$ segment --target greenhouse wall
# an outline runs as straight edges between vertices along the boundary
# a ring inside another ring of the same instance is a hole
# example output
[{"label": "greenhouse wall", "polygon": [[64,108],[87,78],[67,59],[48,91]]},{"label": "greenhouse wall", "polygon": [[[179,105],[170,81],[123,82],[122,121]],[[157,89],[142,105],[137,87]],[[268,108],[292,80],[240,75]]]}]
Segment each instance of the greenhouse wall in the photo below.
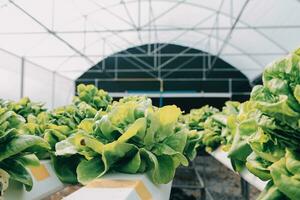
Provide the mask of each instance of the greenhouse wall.
[{"label": "greenhouse wall", "polygon": [[13,100],[16,101],[21,98],[26,96],[35,101],[44,102],[46,107],[51,108],[60,106],[68,104],[71,100],[74,93],[74,81],[61,75],[47,69],[41,66],[31,62],[25,58],[20,57],[4,50],[0,48],[0,98]]}]

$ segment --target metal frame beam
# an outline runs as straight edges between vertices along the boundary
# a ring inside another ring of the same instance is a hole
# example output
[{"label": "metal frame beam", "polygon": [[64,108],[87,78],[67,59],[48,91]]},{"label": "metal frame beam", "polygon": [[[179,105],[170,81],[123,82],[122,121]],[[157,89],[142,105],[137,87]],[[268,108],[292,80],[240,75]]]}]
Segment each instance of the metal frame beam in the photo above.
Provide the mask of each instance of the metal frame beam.
[{"label": "metal frame beam", "polygon": [[[257,29],[251,29],[255,31],[266,39],[273,43],[275,45],[286,53],[290,52],[286,49],[284,47],[274,40],[267,35],[262,32],[261,30]],[[216,12],[217,10],[213,8],[206,6],[202,4],[198,4],[193,2],[186,1],[185,4],[208,10]],[[220,15],[222,15],[226,17],[229,17],[231,19],[235,17],[230,14],[224,12],[220,12]],[[243,25],[247,26],[248,27],[252,27],[249,24],[241,20],[238,21]],[[158,0],[156,1],[161,1],[172,2],[172,0]]]},{"label": "metal frame beam", "polygon": [[[231,43],[227,42],[227,45],[242,53],[242,55],[247,56],[254,62],[260,66],[263,67],[262,64],[263,63],[261,63],[254,57],[250,54],[249,54],[239,47]],[[221,38],[217,38],[216,36],[212,35],[211,36],[211,37],[217,40],[222,41],[224,40]],[[207,33],[199,31],[196,32],[203,35],[208,35]],[[282,54],[284,54],[283,52]],[[223,53],[222,55],[224,55]]]},{"label": "metal frame beam", "polygon": [[[138,57],[132,56],[132,58],[144,66],[150,69],[152,69],[154,68],[147,63]],[[120,49],[120,47],[116,44],[110,42],[107,44],[111,44],[110,46],[112,49],[114,51],[111,45],[112,45]],[[128,51],[128,49],[121,51],[129,55],[132,54],[130,55],[135,55],[131,53]],[[144,55],[146,55],[145,53]],[[126,58],[125,56],[124,58]],[[128,59],[127,61],[129,61]]]},{"label": "metal frame beam", "polygon": [[21,64],[20,79],[20,98],[23,98],[24,96],[24,90],[25,86],[24,88],[25,82],[25,78],[24,80],[25,74],[25,59],[23,56],[21,59]]},{"label": "metal frame beam", "polygon": [[58,33],[54,32],[51,30],[45,25],[37,19],[34,17],[20,6],[17,4],[12,0],[8,0],[11,4],[19,10],[26,15],[43,28],[50,34],[56,38],[61,42],[67,46],[77,54],[84,58],[85,59],[91,64],[94,64],[93,60],[92,60],[83,53],[76,48],[68,42],[58,35],[56,34]]},{"label": "metal frame beam", "polygon": [[[176,68],[176,72],[205,72],[209,71],[222,72],[241,72],[237,69],[216,68],[209,70],[210,69],[198,68],[186,68],[182,69],[182,67],[177,69]],[[115,65],[114,64],[114,69],[106,69],[105,71],[108,73],[116,73],[114,72],[123,73],[136,73],[140,72],[135,69],[119,69],[119,66]],[[97,70],[91,69],[87,71],[85,70],[60,70],[59,72],[78,72],[95,73],[101,73],[104,71],[102,70]],[[174,69],[161,69],[161,72],[174,72]],[[244,69],[247,71],[256,71],[259,69]],[[156,72],[156,70],[146,70],[143,72]],[[192,58],[194,58],[193,56]]]},{"label": "metal frame beam", "polygon": [[[102,81],[125,81],[129,82],[144,81],[151,81],[149,82],[156,81],[161,81],[156,78],[121,78],[117,79],[105,78],[97,78],[97,80]],[[168,79],[164,79],[164,81],[199,81],[203,81],[203,79],[201,78],[166,78]],[[227,81],[230,79],[226,78],[207,78],[204,80],[209,81]],[[81,78],[76,80],[77,82],[80,81],[93,81],[96,79],[92,78]],[[233,78],[230,80],[235,81],[248,81],[248,79],[237,78]]]},{"label": "metal frame beam", "polygon": [[[52,28],[48,27],[25,10],[12,0],[7,0],[13,5],[37,23],[46,30],[45,32],[17,33],[15,34],[40,34],[49,33],[66,45],[75,52],[76,55],[71,55],[70,58],[79,56],[83,58],[93,65],[96,65],[91,58],[94,56],[85,54],[86,42],[84,42],[83,50],[78,49],[73,46],[67,41],[62,38],[59,34],[79,34],[83,33],[84,41],[86,41],[86,34],[95,34],[107,32],[112,34],[126,42],[130,45],[137,45],[127,40],[129,39],[119,34],[128,31],[138,31],[138,36],[141,42],[142,42],[140,31],[148,31],[150,36],[155,32],[156,41],[158,41],[158,31],[182,31],[186,32],[190,31],[194,31],[201,34],[201,30],[211,30],[211,32],[216,31],[216,35],[215,37],[218,44],[222,39],[223,43],[218,52],[209,69],[215,64],[217,57],[224,55],[230,55],[222,53],[226,45],[230,45],[229,41],[233,31],[237,29],[250,29],[258,32],[262,36],[273,43],[283,51],[280,55],[287,52],[285,48],[261,31],[263,29],[277,29],[277,26],[264,26],[252,27],[248,24],[240,20],[240,18],[249,0],[246,0],[232,26],[228,27],[219,27],[217,22],[218,15],[222,15],[231,19],[233,19],[233,1],[231,0],[231,4],[230,13],[225,13],[221,11],[223,1],[218,9],[210,8],[200,3],[191,2],[184,0],[179,1],[163,0],[152,0],[155,1],[165,1],[175,3],[170,7],[157,16],[154,16],[151,0],[149,6],[151,12],[149,13],[150,17],[148,22],[142,25],[140,24],[141,0],[128,1],[128,3],[138,3],[139,14],[138,22],[139,26],[136,25],[127,7],[127,1],[126,3],[122,0],[118,5],[123,5],[128,17],[129,21],[119,16],[120,20],[129,22],[133,28],[127,29],[111,30],[107,29],[93,30],[87,30],[85,25],[84,30],[76,31],[53,31],[54,23],[54,6],[53,4],[52,19]],[[216,23],[213,27],[201,27],[197,26],[188,28],[172,27],[157,27],[155,23],[157,20],[166,15],[181,4],[192,5],[196,7],[209,10],[217,14]],[[164,45],[159,45],[155,44],[152,55],[154,56],[154,67],[138,58],[144,55],[138,56],[136,54],[126,55],[120,55],[120,57],[128,58],[129,57],[134,58],[139,64],[135,63],[135,66],[139,66],[140,69],[147,72],[152,72],[146,68],[150,69],[154,68],[158,70],[160,75],[162,67],[171,62],[178,57],[186,56],[185,53],[177,55],[173,55],[169,62],[160,63],[160,57],[167,56],[160,53],[160,48]],[[242,54],[233,54],[233,56],[249,56],[253,61],[259,65],[262,64],[256,59],[252,57],[255,56],[272,55],[261,53],[249,54],[237,48]],[[219,30],[230,30],[224,41],[217,33]],[[108,7],[98,6],[103,10],[105,10],[111,14],[111,11]],[[184,67],[180,65],[171,72],[172,73]],[[292,29],[299,29],[299,26],[286,26]],[[247,26],[245,27],[238,27],[238,22]],[[0,35],[9,34],[4,32],[3,31]],[[103,58],[105,58],[105,53],[103,49]],[[95,3],[95,0],[89,0],[91,1]],[[36,56],[28,56],[33,58]],[[284,28],[281,25],[280,28]],[[160,78],[159,74],[157,78]],[[271,54],[276,55],[277,53]],[[232,44],[231,46],[235,48]],[[205,54],[206,56],[210,54]]]},{"label": "metal frame beam", "polygon": [[[103,26],[102,26],[105,30],[111,33],[111,34],[124,41],[129,45],[136,46],[136,45],[137,44],[133,43],[126,38],[121,35],[119,35],[121,34],[117,32],[113,32],[111,31],[107,28]],[[141,53],[145,53],[146,52],[142,49],[138,47],[137,48]]]},{"label": "metal frame beam", "polygon": [[211,69],[214,65],[216,61],[220,56],[230,39],[233,32],[242,15],[246,8],[250,0],[246,0],[238,14],[238,15],[231,28],[226,36],[224,41],[223,43],[211,64],[209,69]]},{"label": "metal frame beam", "polygon": [[179,54],[175,56],[166,61],[159,66],[158,65],[158,69],[161,69],[162,68],[173,61],[179,57],[177,56],[184,54],[190,50],[193,49],[194,46],[198,44],[203,42],[206,38],[199,40],[194,43],[194,44],[189,47],[185,48],[185,49],[178,53]]},{"label": "metal frame beam", "polygon": [[[163,32],[182,31],[187,31],[208,30],[229,30],[232,28],[230,27],[225,26],[213,27],[195,27],[191,28],[187,27],[161,27],[157,26],[157,31]],[[58,31],[60,30],[54,31],[58,34],[81,34],[84,32],[87,34],[106,33],[110,33],[114,32],[121,33],[132,32],[136,32],[137,30],[135,29],[113,29],[109,30],[103,29],[96,29],[94,30],[88,30],[84,31],[84,30],[62,31]],[[290,29],[300,29],[300,25],[282,25],[278,26],[274,25],[266,26],[252,26],[248,25],[250,26],[236,26],[235,29],[238,30],[272,30],[283,29],[281,30]],[[2,31],[1,30],[0,35],[28,35],[33,34],[31,35],[38,34],[46,34],[50,33],[45,31],[19,32],[8,32]],[[151,28],[138,28],[139,32],[145,32],[152,31],[155,29]]]},{"label": "metal frame beam", "polygon": [[[87,54],[87,56],[92,57],[99,57],[97,58],[106,57],[120,57],[118,58],[127,57],[145,57],[154,56],[151,54],[152,55],[144,54],[128,54],[116,53],[116,54],[109,55],[111,54],[97,54],[99,55],[93,54]],[[243,55],[252,56],[281,56],[285,54],[281,52],[278,52],[270,53],[264,52],[256,53],[224,53],[221,55],[228,56],[245,56]],[[207,53],[186,53],[179,55],[175,53],[156,53],[161,57],[172,57],[177,55],[179,57],[190,57],[194,56],[201,57],[205,57],[209,54]],[[27,58],[55,58],[74,57],[79,57],[79,55],[48,55],[28,55]]]},{"label": "metal frame beam", "polygon": [[[155,75],[151,73],[146,71],[146,69],[140,66],[133,61],[129,59],[124,57],[125,60],[129,62],[133,65],[145,72],[147,73],[152,77],[157,77]],[[142,64],[146,63],[142,60],[135,57],[132,57],[136,60],[142,62]],[[125,52],[129,53],[130,54],[126,49]],[[115,45],[114,43],[113,45]]]},{"label": "metal frame beam", "polygon": [[56,89],[55,85],[56,81],[56,74],[55,70],[52,74],[52,83],[51,98],[51,107],[54,108],[55,104],[55,94],[56,90],[54,89]]},{"label": "metal frame beam", "polygon": [[[175,37],[170,40],[160,47],[159,48],[158,50],[161,50],[162,49],[169,44],[172,43],[180,38],[189,32],[190,32],[190,30],[186,30],[182,32]],[[208,20],[214,16],[214,14],[211,14],[202,19],[193,26],[198,26],[204,23]]]},{"label": "metal frame beam", "polygon": [[183,63],[178,66],[170,71],[168,73],[164,74],[162,78],[166,78],[167,77],[173,73],[177,72],[178,71],[182,68],[187,65],[191,62],[197,58],[198,57],[192,57],[190,58]]},{"label": "metal frame beam", "polygon": [[[129,22],[131,21],[128,21],[122,17],[108,9],[109,8],[102,6],[98,1],[92,0],[88,0],[91,2],[96,6],[100,8],[102,10],[108,13],[119,20],[134,28],[135,29],[136,27],[134,23],[132,22],[134,21]],[[121,0],[119,4],[123,3],[122,2]]]},{"label": "metal frame beam", "polygon": [[141,27],[140,29],[141,25],[141,0],[138,0],[138,6],[137,11],[138,15],[137,16],[137,25],[136,32],[137,30],[138,37],[141,43],[143,43],[140,31]]},{"label": "metal frame beam", "polygon": [[[176,4],[180,4],[183,3],[189,5],[190,5],[204,9],[213,11],[217,11],[215,9],[211,8],[208,7],[197,3],[181,1],[174,5],[179,6]],[[243,24],[247,25],[247,27],[235,27],[235,29],[242,28],[246,28],[253,29],[257,31],[261,28],[259,27],[252,27],[250,26],[246,23],[242,21],[239,21]],[[284,27],[280,26],[281,27],[271,26],[267,26],[264,28],[299,28],[299,26],[295,26],[291,25],[293,26],[288,26]],[[235,17],[231,14],[233,13],[229,14],[222,12],[219,13],[221,14],[228,17],[232,18]],[[261,32],[259,32],[261,35],[267,38],[268,37]],[[277,41],[272,41],[272,39],[270,38],[267,39],[274,43]],[[217,27],[217,31],[218,30],[222,29],[222,27]],[[134,3],[137,1],[131,1],[128,3]],[[165,0],[164,1],[174,2],[175,1]],[[197,28],[203,29],[206,27],[199,27]],[[62,33],[56,32],[56,34],[64,34]],[[107,8],[105,8],[105,10],[110,10]],[[160,16],[155,17],[157,18],[162,17]],[[162,15],[162,16],[166,14],[168,13],[168,12]],[[281,48],[282,49],[285,51],[286,51],[285,49]],[[211,28],[215,28],[213,27],[208,27]],[[231,28],[229,27],[224,27],[227,28]],[[277,46],[280,46],[278,43]],[[133,31],[136,29],[132,29]],[[174,10],[173,6],[172,7]],[[156,19],[151,19],[154,20]],[[44,32],[47,33],[49,32]],[[137,0],[139,1],[141,0]],[[114,6],[116,6],[115,4]],[[143,30],[142,28],[141,30]],[[106,31],[105,29],[104,31]],[[112,32],[111,30],[110,32]],[[103,10],[103,7],[102,8]]]},{"label": "metal frame beam", "polygon": [[133,18],[130,13],[126,3],[124,0],[121,0],[120,3],[122,5],[123,5],[125,11],[127,16],[128,16],[128,17],[130,21],[134,28],[135,27],[137,30],[137,26],[134,21]]},{"label": "metal frame beam", "polygon": [[[217,27],[219,26],[218,22],[219,24],[219,15],[224,3],[224,0],[221,0],[221,2],[218,8],[218,10],[216,10],[215,16],[216,16],[213,26],[213,27]],[[211,37],[214,31],[216,31],[216,37],[220,36],[219,35],[218,32],[219,34],[219,29],[211,29],[209,35],[208,34],[207,46],[208,44],[210,49],[210,45]],[[217,42],[218,44],[218,39]]]},{"label": "metal frame beam", "polygon": [[158,19],[164,16],[170,12],[181,4],[186,2],[186,0],[180,0],[182,1],[177,1],[177,3],[172,6],[160,14],[153,18],[148,21],[148,22],[141,26],[142,27],[146,27],[150,24],[154,22]]}]

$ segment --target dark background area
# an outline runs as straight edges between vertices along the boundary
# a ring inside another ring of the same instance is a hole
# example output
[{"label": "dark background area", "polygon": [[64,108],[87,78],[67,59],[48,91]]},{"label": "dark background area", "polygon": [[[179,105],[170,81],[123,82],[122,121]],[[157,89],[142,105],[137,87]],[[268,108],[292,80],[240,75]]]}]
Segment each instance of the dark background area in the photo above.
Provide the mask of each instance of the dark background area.
[{"label": "dark background area", "polygon": [[[213,93],[217,95],[208,98],[204,97],[194,97],[166,98],[161,99],[157,98],[152,98],[153,104],[158,106],[162,105],[173,104],[180,106],[183,110],[188,111],[192,108],[196,108],[208,104],[220,108],[223,106],[225,101],[230,100],[244,101],[248,99],[252,87],[247,78],[237,69],[221,59],[196,49],[170,44],[151,44],[127,49],[127,50],[114,54],[101,61],[91,68],[76,80],[77,85],[81,83],[88,84],[94,84],[98,87],[110,92],[142,93],[146,94],[150,92],[159,93],[162,89],[164,92],[189,93]],[[229,98],[220,97],[217,93],[230,94]],[[261,79],[259,76],[255,83],[261,83]],[[158,65],[165,63],[163,67],[159,70]],[[157,49],[161,49],[155,53],[152,52]],[[177,55],[181,55],[175,58],[173,57]],[[175,71],[178,66],[180,69]]]}]

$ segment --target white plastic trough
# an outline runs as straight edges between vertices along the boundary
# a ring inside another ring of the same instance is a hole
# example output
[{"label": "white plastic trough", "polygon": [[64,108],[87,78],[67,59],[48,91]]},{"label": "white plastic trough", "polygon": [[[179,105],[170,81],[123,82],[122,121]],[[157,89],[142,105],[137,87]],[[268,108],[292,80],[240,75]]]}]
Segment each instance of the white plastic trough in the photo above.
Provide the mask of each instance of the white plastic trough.
[{"label": "white plastic trough", "polygon": [[95,200],[103,199],[112,200],[167,200],[170,198],[170,194],[172,182],[167,184],[157,185],[153,184],[149,178],[144,174],[130,174],[114,173],[112,174],[108,174],[104,176],[100,179],[95,180],[89,184],[83,187],[75,192],[64,198],[64,200],[80,200],[84,199]]},{"label": "white plastic trough", "polygon": [[31,191],[27,192],[22,184],[15,181],[10,181],[8,189],[4,192],[4,199],[7,200],[39,200],[44,198],[64,188],[64,184],[58,179],[55,173],[53,168],[52,168],[50,160],[44,160],[46,161],[41,161],[41,165],[39,167],[29,168],[29,170],[33,178],[33,187]]},{"label": "white plastic trough", "polygon": [[[68,200],[77,200],[87,199],[92,200],[102,198],[100,199],[117,200],[169,200],[172,183],[157,185],[153,184],[146,174],[130,174],[114,173],[105,175],[100,179],[96,180],[76,191],[63,199]],[[9,188],[4,192],[4,200],[39,200],[49,196],[52,194],[61,190],[66,186],[56,176],[50,161],[41,161],[41,165],[39,167],[31,168],[29,170],[33,178],[33,187],[31,191],[27,192],[22,184],[14,181],[10,181]]]},{"label": "white plastic trough", "polygon": [[[263,181],[258,178],[248,171],[247,168],[245,168],[239,173],[238,173],[242,178],[255,187],[261,191],[263,190],[267,183],[266,181]],[[220,147],[219,148],[212,152],[210,154],[216,159],[224,165],[233,171],[233,169],[229,158],[228,157],[228,153],[223,151]]]}]

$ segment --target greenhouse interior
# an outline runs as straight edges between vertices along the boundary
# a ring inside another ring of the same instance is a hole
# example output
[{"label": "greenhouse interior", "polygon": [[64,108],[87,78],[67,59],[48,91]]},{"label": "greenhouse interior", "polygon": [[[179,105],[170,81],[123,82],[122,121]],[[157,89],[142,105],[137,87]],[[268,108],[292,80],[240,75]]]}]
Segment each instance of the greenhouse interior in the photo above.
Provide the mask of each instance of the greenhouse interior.
[{"label": "greenhouse interior", "polygon": [[102,0],[0,0],[0,200],[79,200],[84,199],[137,200],[300,200],[300,0]]}]

